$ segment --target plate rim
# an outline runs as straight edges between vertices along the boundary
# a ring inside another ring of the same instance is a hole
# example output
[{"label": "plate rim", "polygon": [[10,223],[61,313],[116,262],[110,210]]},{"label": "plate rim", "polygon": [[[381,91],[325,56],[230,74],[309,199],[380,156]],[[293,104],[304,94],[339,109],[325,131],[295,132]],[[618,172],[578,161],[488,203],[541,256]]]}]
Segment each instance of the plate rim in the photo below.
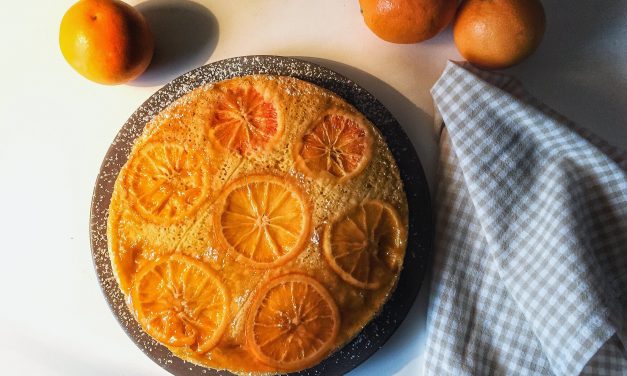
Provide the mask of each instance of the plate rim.
[{"label": "plate rim", "polygon": [[[99,286],[112,313],[126,334],[137,347],[154,362],[170,373],[178,375],[212,374],[217,375],[233,375],[229,372],[203,367],[179,358],[140,329],[141,334],[129,327],[129,319],[115,309],[118,303],[111,294],[121,293],[114,277],[101,275],[107,272],[101,268],[98,253],[104,241],[104,261],[110,265],[106,224],[108,220],[108,209],[115,180],[128,157],[128,153],[114,166],[113,177],[102,173],[108,169],[111,157],[131,148],[136,136],[132,137],[133,128],[140,133],[152,117],[183,95],[200,86],[225,79],[253,74],[270,74],[294,77],[331,91],[352,105],[369,119],[383,136],[398,165],[408,203],[408,222],[409,228],[406,252],[398,282],[391,294],[380,310],[355,337],[316,366],[290,375],[344,374],[356,368],[377,352],[392,336],[406,318],[423,284],[424,277],[429,266],[432,252],[434,232],[433,213],[431,205],[431,196],[423,168],[414,146],[402,127],[388,109],[369,92],[352,80],[326,66],[299,58],[274,55],[248,55],[223,59],[200,66],[181,75],[164,85],[148,97],[128,118],[117,133],[105,154],[94,186],[91,200],[89,226],[92,260]],[[201,80],[188,85],[185,80],[194,79],[198,75],[211,74],[204,71],[231,64],[242,64],[243,74],[226,73],[228,77],[217,80]],[[402,282],[408,282],[408,261],[415,260],[419,257],[423,262],[410,262],[409,265],[418,267],[414,274],[418,276],[416,284],[404,298],[404,304],[394,308]],[[385,311],[400,309],[392,328],[384,331],[382,337],[377,331]],[[332,84],[319,84],[323,80],[339,83],[355,97],[350,98],[331,88]],[[374,326],[377,342],[373,346],[367,338],[368,345],[362,346],[364,333]],[[416,199],[422,201],[421,228],[415,228],[418,214],[412,212],[412,207],[417,205]],[[388,139],[380,121],[386,117],[386,126],[401,139]],[[407,182],[420,185],[421,191],[419,195],[412,191],[411,201],[407,186]],[[298,69],[304,66],[314,72],[323,73],[322,77],[310,77]],[[289,68],[290,63],[294,68],[293,74],[273,73],[269,71]],[[130,317],[130,322],[140,327],[124,303],[118,310],[125,311]],[[380,118],[372,119],[373,111],[364,111],[364,106],[372,106],[379,112]],[[416,241],[419,236],[422,243],[418,244],[420,251],[411,249],[412,240]],[[393,149],[392,145],[400,145],[406,155],[399,159],[399,149]],[[413,164],[411,173],[401,166],[409,162]],[[173,359],[163,359],[154,353],[166,351],[164,355]],[[146,110],[154,101],[158,105],[155,111]],[[138,337],[147,337],[151,348]],[[116,143],[121,141],[129,142],[121,148]],[[183,85],[185,90],[176,90],[177,85]],[[345,355],[350,355],[350,361],[341,358]],[[101,208],[104,197],[106,209]],[[105,218],[98,217],[104,210]],[[247,69],[260,72],[248,73]],[[111,283],[115,291],[109,291]],[[158,104],[160,100],[164,100],[163,105]],[[136,126],[138,120],[141,124]]]}]

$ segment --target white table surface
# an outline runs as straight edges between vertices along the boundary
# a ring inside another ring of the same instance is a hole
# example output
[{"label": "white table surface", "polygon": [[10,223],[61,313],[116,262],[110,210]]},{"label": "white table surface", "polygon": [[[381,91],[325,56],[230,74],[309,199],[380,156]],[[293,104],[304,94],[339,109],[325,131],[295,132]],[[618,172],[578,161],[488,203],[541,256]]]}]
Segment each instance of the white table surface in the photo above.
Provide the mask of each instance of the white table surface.
[{"label": "white table surface", "polygon": [[[66,64],[58,48],[58,29],[61,17],[74,0],[1,1],[0,28],[2,85],[0,111],[0,366],[4,375],[167,375],[128,339],[109,310],[98,285],[91,259],[88,231],[89,208],[93,186],[102,159],[116,133],[132,112],[165,82],[199,65],[234,56],[257,54],[300,56],[338,71],[365,87],[390,109],[413,141],[433,187],[437,146],[432,130],[433,107],[429,91],[448,59],[460,59],[453,44],[450,29],[424,44],[396,45],[377,39],[363,24],[357,0],[197,1],[207,9],[187,1],[151,0],[140,6],[160,24],[156,32],[167,51],[161,49],[158,64],[137,82],[119,86],[101,86],[83,79]],[[569,2],[545,0],[548,20],[546,36],[536,55],[512,70],[537,97],[622,149],[627,149],[627,1],[607,0]],[[421,294],[401,328],[383,348],[350,375],[421,375],[425,336],[426,288]]]}]

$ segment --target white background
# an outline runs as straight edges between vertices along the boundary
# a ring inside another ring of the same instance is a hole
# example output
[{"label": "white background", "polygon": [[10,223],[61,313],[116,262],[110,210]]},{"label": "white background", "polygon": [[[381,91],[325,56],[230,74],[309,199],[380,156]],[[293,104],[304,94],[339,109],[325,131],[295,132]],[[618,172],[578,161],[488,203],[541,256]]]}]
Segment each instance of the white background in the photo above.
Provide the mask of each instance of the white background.
[{"label": "white background", "polygon": [[[342,73],[368,89],[392,111],[411,138],[424,165],[433,189],[436,145],[432,129],[432,101],[428,92],[449,59],[460,59],[453,44],[450,29],[424,44],[396,45],[377,39],[364,25],[357,0],[202,1],[204,8],[185,0],[149,0],[140,7],[160,25],[155,29],[161,47],[149,72],[137,82],[119,86],[101,86],[83,79],[66,64],[58,48],[58,28],[62,15],[74,1],[30,1],[0,0],[0,71],[2,75],[0,97],[0,366],[4,375],[157,375],[166,373],[148,359],[126,336],[109,310],[100,291],[92,264],[88,233],[89,208],[93,186],[102,159],[112,139],[129,115],[165,82],[199,65],[229,57],[256,54],[302,56]],[[548,22],[545,38],[537,53],[523,64],[509,71],[521,79],[531,92],[561,112],[625,150],[627,144],[627,1],[618,0],[573,1],[545,0]],[[400,329],[382,350],[354,371],[351,375],[415,375],[420,373],[425,337],[426,288]]]}]

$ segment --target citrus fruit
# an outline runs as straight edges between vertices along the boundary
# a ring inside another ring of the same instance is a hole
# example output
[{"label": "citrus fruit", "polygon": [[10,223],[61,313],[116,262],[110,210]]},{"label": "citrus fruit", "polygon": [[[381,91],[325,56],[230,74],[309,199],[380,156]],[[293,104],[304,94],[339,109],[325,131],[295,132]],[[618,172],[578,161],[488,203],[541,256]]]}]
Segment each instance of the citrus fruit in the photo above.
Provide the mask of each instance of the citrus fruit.
[{"label": "citrus fruit", "polygon": [[282,276],[271,280],[256,294],[247,317],[246,331],[247,342],[253,353],[261,362],[284,371],[297,371],[315,364],[328,354],[339,330],[340,324],[340,315],[335,302],[324,286],[309,276],[294,273]]},{"label": "citrus fruit", "polygon": [[466,0],[461,6],[454,21],[453,32],[455,44],[461,55],[470,62],[481,67],[491,69],[499,69],[508,67],[520,62],[533,53],[540,43],[545,29],[545,14],[541,2],[537,0],[494,0],[490,1],[476,0]]},{"label": "citrus fruit", "polygon": [[67,62],[79,73],[90,80],[104,84],[117,84],[133,80],[146,70],[152,58],[154,47],[153,37],[150,29],[144,18],[136,9],[121,1],[115,0],[81,0],[68,9],[61,21],[59,36],[59,42],[62,53]]},{"label": "citrus fruit", "polygon": [[145,218],[155,223],[167,224],[181,219],[190,214],[200,206],[208,195],[209,187],[209,171],[200,153],[192,150],[188,150],[181,145],[170,143],[148,143],[142,147],[129,163],[125,179],[123,183],[133,199],[134,203],[133,207]]},{"label": "citrus fruit", "polygon": [[361,11],[367,26],[379,37],[389,42],[406,44],[420,42],[434,37],[450,23],[454,16],[458,0],[360,0]]},{"label": "citrus fruit", "polygon": [[324,233],[323,242],[323,250],[325,258],[333,270],[346,282],[356,287],[367,289],[377,289],[397,272],[402,262],[404,239],[404,228],[396,211],[391,205],[378,200],[371,200],[354,207],[346,214],[331,224]]},{"label": "citrus fruit", "polygon": [[145,331],[160,342],[170,346],[189,346],[194,350],[201,353],[208,351],[217,344],[226,329],[229,303],[228,292],[223,284],[212,270],[200,261],[178,254],[159,259],[147,265],[139,271],[134,280],[131,295],[131,301],[136,313],[138,320]]},{"label": "citrus fruit", "polygon": [[328,176],[342,180],[350,178],[363,170],[370,160],[372,153],[372,137],[365,125],[346,116],[338,114],[330,114],[325,116],[310,129],[295,146],[297,166],[307,174],[314,177]]},{"label": "citrus fruit", "polygon": [[266,148],[272,145],[282,132],[282,126],[279,122],[276,108],[272,102],[266,99],[251,85],[227,88],[216,104],[213,118],[209,125],[209,135],[217,144],[226,149],[237,152],[243,155],[248,152]]},{"label": "citrus fruit", "polygon": [[296,256],[304,247],[310,232],[311,210],[300,189],[290,179],[272,175],[254,175],[241,178],[228,185],[218,203],[214,221],[217,234],[225,246],[232,250],[245,262],[259,268],[275,267],[283,264]]}]

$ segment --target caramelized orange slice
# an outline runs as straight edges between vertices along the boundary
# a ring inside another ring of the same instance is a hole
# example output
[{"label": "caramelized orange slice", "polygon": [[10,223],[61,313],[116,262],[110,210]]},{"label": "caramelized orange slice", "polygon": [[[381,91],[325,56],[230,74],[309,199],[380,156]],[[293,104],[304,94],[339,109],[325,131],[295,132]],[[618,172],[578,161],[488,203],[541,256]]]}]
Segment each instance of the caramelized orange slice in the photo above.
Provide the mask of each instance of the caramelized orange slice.
[{"label": "caramelized orange slice", "polygon": [[228,88],[217,102],[213,118],[209,125],[209,136],[218,144],[224,148],[237,152],[243,155],[250,151],[266,148],[272,144],[282,132],[282,126],[279,122],[276,108],[272,102],[265,99],[251,84],[245,87]]},{"label": "caramelized orange slice", "polygon": [[311,277],[301,274],[289,274],[271,280],[256,294],[247,317],[246,332],[248,346],[256,357],[262,362],[283,371],[295,371],[307,368],[317,363],[329,353],[337,335],[340,325],[340,315],[334,300],[325,287]]},{"label": "caramelized orange slice", "polygon": [[226,288],[212,270],[201,262],[186,256],[176,254],[148,264],[136,275],[131,293],[131,301],[139,322],[145,331],[163,344],[176,347],[187,346],[200,353],[208,351],[217,344],[226,328],[229,300]]},{"label": "caramelized orange slice", "polygon": [[358,121],[340,114],[328,114],[313,126],[302,138],[295,148],[296,153],[295,157],[298,167],[309,176],[316,177],[329,177],[341,180],[345,180],[361,172],[369,162],[372,154],[372,138],[368,129],[365,125]]},{"label": "caramelized orange slice", "polygon": [[345,215],[327,227],[323,237],[323,244],[324,256],[333,270],[345,281],[354,286],[365,289],[378,289],[381,284],[395,275],[401,266],[405,240],[404,228],[395,209],[389,204],[376,200],[371,200],[353,208]]},{"label": "caramelized orange slice", "polygon": [[126,178],[123,184],[134,199],[134,208],[146,219],[156,223],[170,223],[189,215],[196,210],[208,195],[209,189],[209,176],[207,167],[199,153],[173,143],[149,143],[141,148],[129,164]]},{"label": "caramelized orange slice", "polygon": [[241,178],[228,185],[217,204],[214,223],[217,234],[222,243],[237,254],[241,260],[259,268],[267,268],[279,266],[294,258],[303,248],[310,233],[311,210],[301,191],[290,179],[271,175],[254,175]]}]

